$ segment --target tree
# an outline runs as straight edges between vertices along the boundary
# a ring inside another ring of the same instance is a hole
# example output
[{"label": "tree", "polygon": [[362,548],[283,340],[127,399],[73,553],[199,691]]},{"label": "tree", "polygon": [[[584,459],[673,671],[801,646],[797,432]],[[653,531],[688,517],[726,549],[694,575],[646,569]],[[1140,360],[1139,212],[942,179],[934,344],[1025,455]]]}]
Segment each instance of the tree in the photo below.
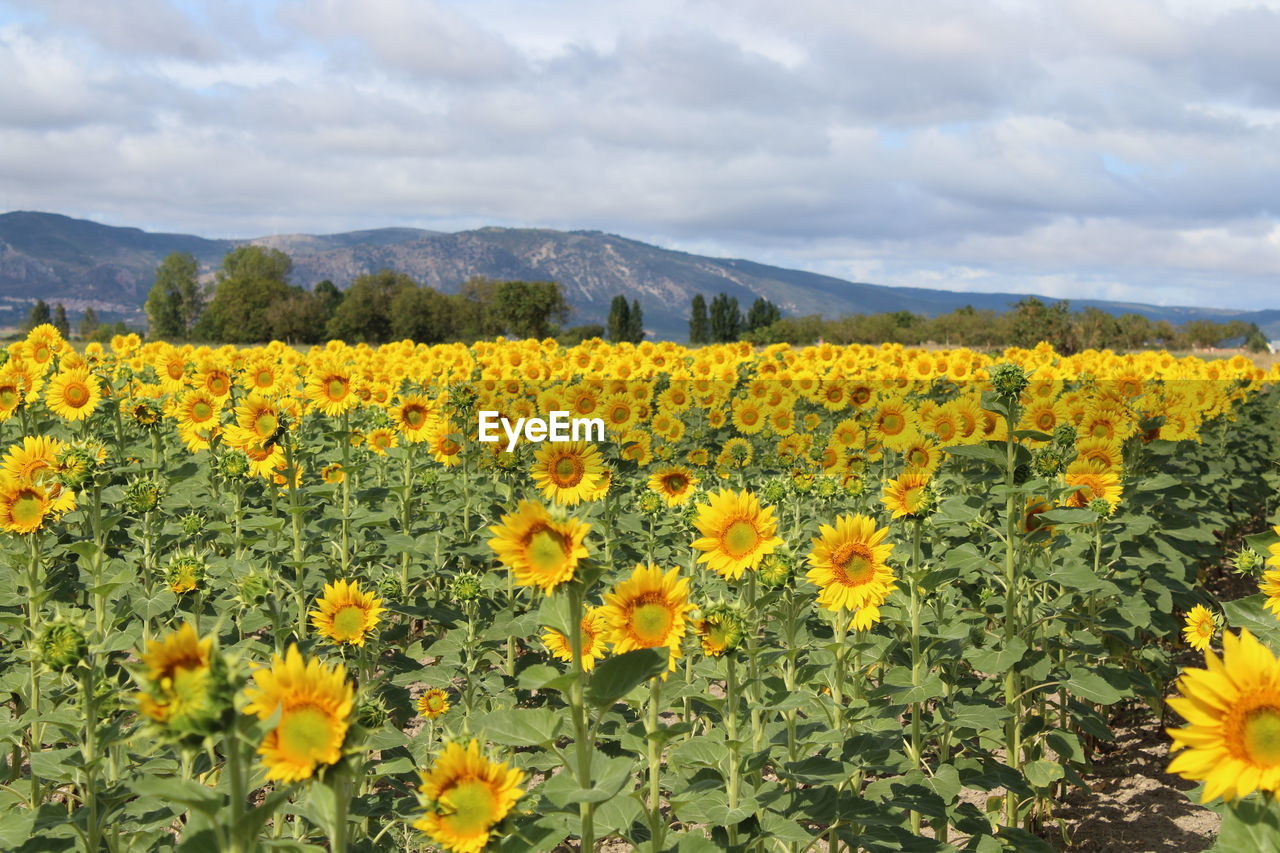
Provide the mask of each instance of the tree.
[{"label": "tree", "polygon": [[92,336],[99,326],[99,320],[95,311],[92,306],[85,307],[79,326],[78,330],[80,338],[87,340]]},{"label": "tree", "polygon": [[713,299],[710,310],[710,338],[713,343],[732,342],[739,339],[742,327],[742,317],[737,299],[722,292]]},{"label": "tree", "polygon": [[293,292],[286,281],[293,265],[288,255],[278,250],[254,245],[238,247],[226,255],[219,271],[214,295],[193,329],[192,334],[200,339],[230,343],[249,343],[267,341],[273,336],[269,310],[275,302],[288,298]]},{"label": "tree", "polygon": [[619,294],[613,298],[607,321],[608,335],[611,342],[618,343],[629,339],[630,329],[630,308],[625,296]]},{"label": "tree", "polygon": [[416,282],[407,275],[387,269],[383,269],[375,273],[363,275],[354,280],[343,296],[327,325],[328,337],[354,342],[385,343],[393,339],[392,320],[392,304],[400,292],[417,288]]},{"label": "tree", "polygon": [[498,284],[494,299],[494,309],[505,331],[514,337],[542,339],[553,336],[558,330],[558,324],[562,324],[568,317],[569,311],[559,284],[553,281],[505,281]]},{"label": "tree", "polygon": [[54,307],[52,323],[62,336],[65,339],[70,337],[70,327],[65,307],[60,301]]},{"label": "tree", "polygon": [[696,293],[692,299],[689,326],[689,338],[690,344],[704,344],[710,341],[710,329],[705,298],[701,293]]},{"label": "tree", "polygon": [[1255,353],[1270,352],[1270,345],[1265,335],[1255,323],[1250,323],[1248,332],[1245,336],[1243,343],[1244,348],[1251,352]]},{"label": "tree", "polygon": [[29,331],[40,325],[51,323],[51,315],[49,305],[42,299],[37,299],[30,310],[24,331]]},{"label": "tree", "polygon": [[497,281],[481,276],[473,276],[464,281],[461,285],[459,294],[453,298],[458,323],[455,338],[469,342],[493,337],[504,332],[502,318],[498,316],[495,304],[498,285]]},{"label": "tree", "polygon": [[605,327],[600,324],[586,324],[566,328],[557,336],[557,340],[562,346],[571,347],[592,339],[603,339],[606,333]]},{"label": "tree", "polygon": [[643,314],[641,307],[637,299],[633,299],[631,305],[628,321],[628,329],[629,331],[628,340],[633,343],[639,343],[643,341],[645,337]]},{"label": "tree", "polygon": [[191,253],[173,252],[164,259],[157,269],[155,279],[146,303],[146,310],[148,317],[148,336],[153,339],[180,339],[188,337],[205,304],[204,292],[198,281],[198,265]]},{"label": "tree", "polygon": [[401,289],[393,298],[391,308],[391,331],[396,340],[408,339],[421,343],[433,344],[454,340],[457,333],[458,304],[454,299],[428,286]]},{"label": "tree", "polygon": [[746,331],[754,331],[768,327],[779,321],[782,315],[780,309],[770,301],[758,296],[748,311],[746,319]]},{"label": "tree", "polygon": [[299,287],[291,286],[287,294],[273,302],[265,311],[271,338],[294,344],[315,344],[324,341],[326,324],[330,316],[329,308],[324,298]]}]

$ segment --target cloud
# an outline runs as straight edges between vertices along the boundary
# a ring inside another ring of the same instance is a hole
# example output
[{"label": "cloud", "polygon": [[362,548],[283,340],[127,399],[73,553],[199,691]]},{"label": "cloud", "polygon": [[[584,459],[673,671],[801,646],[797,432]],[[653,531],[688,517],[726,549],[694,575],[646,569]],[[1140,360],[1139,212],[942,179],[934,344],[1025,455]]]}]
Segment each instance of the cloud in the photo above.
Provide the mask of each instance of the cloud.
[{"label": "cloud", "polygon": [[114,223],[227,236],[405,225],[450,229],[489,224],[602,229],[670,245],[895,284],[1210,304],[1275,305],[1280,185],[1280,74],[1271,47],[1280,37],[1280,4],[1206,0],[1061,1],[985,0],[958,10],[948,1],[656,0],[645,4],[574,0],[549,5],[513,0],[282,0],[238,4],[208,0],[128,0],[89,8],[69,0],[22,5],[0,2],[0,189],[4,206],[104,217]]}]

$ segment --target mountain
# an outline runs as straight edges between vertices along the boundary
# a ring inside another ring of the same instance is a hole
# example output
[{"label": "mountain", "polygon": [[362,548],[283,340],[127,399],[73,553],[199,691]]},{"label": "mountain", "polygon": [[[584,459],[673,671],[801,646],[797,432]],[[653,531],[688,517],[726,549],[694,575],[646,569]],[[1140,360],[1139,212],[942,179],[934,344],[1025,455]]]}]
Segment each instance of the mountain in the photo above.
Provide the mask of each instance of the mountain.
[{"label": "mountain", "polygon": [[[693,294],[729,293],[745,308],[761,295],[790,315],[868,313],[903,310],[934,316],[966,305],[1003,311],[1026,294],[969,293],[853,282],[819,274],[764,265],[747,260],[714,258],[670,250],[604,232],[488,227],[452,233],[409,228],[386,228],[327,235],[281,235],[241,240],[217,240],[109,226],[54,214],[24,211],[0,214],[0,323],[8,320],[6,312],[20,317],[32,300],[60,301],[73,310],[91,304],[98,310],[138,321],[158,263],[172,251],[190,252],[210,274],[231,248],[252,243],[280,249],[294,259],[293,283],[309,287],[326,277],[343,287],[362,274],[390,267],[439,290],[454,291],[470,275],[498,278],[560,281],[574,310],[571,323],[602,322],[616,293],[640,300],[648,330],[660,338],[682,338],[686,335],[688,307]],[[1083,300],[1071,302],[1074,309],[1092,306],[1114,313],[1136,313],[1177,324],[1196,319],[1256,321],[1273,338],[1280,338],[1280,309],[1255,312]]]}]

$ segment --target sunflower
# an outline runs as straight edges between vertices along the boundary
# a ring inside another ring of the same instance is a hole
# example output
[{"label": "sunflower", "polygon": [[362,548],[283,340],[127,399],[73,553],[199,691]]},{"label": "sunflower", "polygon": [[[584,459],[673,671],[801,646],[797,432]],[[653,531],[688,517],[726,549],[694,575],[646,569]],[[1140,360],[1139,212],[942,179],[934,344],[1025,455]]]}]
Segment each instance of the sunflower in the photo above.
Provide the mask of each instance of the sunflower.
[{"label": "sunflower", "polygon": [[1187,669],[1176,684],[1182,696],[1169,699],[1167,704],[1190,724],[1182,728],[1165,730],[1174,741],[1171,751],[1179,751],[1167,769],[1185,779],[1205,782],[1200,802],[1206,803],[1220,796],[1230,801],[1247,795],[1256,790],[1274,791],[1280,788],[1280,661],[1244,628],[1238,636],[1224,631],[1222,659],[1206,649],[1206,669]]},{"label": "sunflower", "polygon": [[737,492],[722,490],[710,496],[710,502],[700,506],[694,525],[703,536],[692,543],[692,547],[703,552],[697,562],[707,562],[710,568],[730,580],[739,579],[747,569],[756,569],[764,558],[784,543],[776,534],[777,526],[773,507],[762,507],[755,495],[747,491]]},{"label": "sunflower", "polygon": [[397,433],[391,429],[379,428],[370,431],[366,436],[368,448],[378,455],[386,456],[389,449],[397,447],[399,443]]},{"label": "sunflower", "polygon": [[392,419],[406,441],[412,443],[424,440],[429,437],[432,424],[434,407],[427,397],[420,395],[411,395],[400,399],[391,412]]},{"label": "sunflower", "polygon": [[[607,638],[608,628],[602,608],[590,608],[580,623],[582,650],[582,667],[584,671],[590,671],[595,668],[596,661],[606,656],[608,643]],[[560,660],[568,662],[573,661],[570,639],[560,632],[553,629],[546,629],[542,635],[542,640],[553,656]]]},{"label": "sunflower", "polygon": [[430,772],[423,774],[420,791],[427,802],[427,812],[414,825],[437,844],[454,853],[480,853],[488,843],[493,826],[505,819],[524,792],[520,787],[526,777],[522,771],[489,760],[481,754],[479,742],[473,739],[465,748],[458,743],[450,743],[436,760]]},{"label": "sunflower", "polygon": [[274,437],[281,424],[280,412],[276,404],[256,392],[251,392],[234,411],[237,426],[251,437],[255,443],[264,444]]},{"label": "sunflower", "polygon": [[1217,630],[1217,621],[1213,613],[1203,605],[1195,605],[1186,617],[1183,634],[1186,641],[1192,648],[1198,651],[1207,650]]},{"label": "sunflower", "polygon": [[687,629],[687,614],[695,608],[689,601],[689,578],[680,578],[678,568],[665,572],[657,566],[637,564],[630,577],[617,585],[613,592],[605,595],[604,618],[610,629],[614,652],[618,654],[642,648],[668,647],[669,651],[669,671],[674,671],[681,652],[680,646]]},{"label": "sunflower", "polygon": [[837,517],[834,525],[820,525],[820,535],[812,540],[812,549],[807,558],[812,566],[805,577],[821,589],[817,601],[818,605],[832,612],[880,607],[895,587],[893,571],[885,564],[893,549],[893,544],[883,542],[890,531],[887,527],[877,529],[874,519],[862,515]]},{"label": "sunflower", "polygon": [[690,469],[683,466],[666,466],[653,472],[648,482],[649,489],[661,495],[668,506],[677,506],[686,503],[690,498],[699,481]]},{"label": "sunflower", "polygon": [[203,431],[217,424],[222,403],[206,391],[199,389],[193,389],[182,396],[178,401],[174,414],[180,430],[191,432]]},{"label": "sunflower", "polygon": [[531,501],[521,501],[515,512],[503,516],[499,524],[488,528],[494,535],[489,544],[503,564],[514,573],[515,582],[522,586],[537,586],[549,595],[559,584],[572,580],[580,561],[589,555],[583,542],[590,526],[576,519],[554,520],[545,506]]},{"label": "sunflower", "polygon": [[318,633],[339,645],[345,644],[363,646],[366,639],[380,623],[380,614],[385,611],[381,599],[376,597],[374,593],[360,590],[358,581],[348,582],[342,578],[325,586],[322,595],[317,601],[318,610],[310,612],[312,622]]},{"label": "sunflower", "polygon": [[535,462],[530,472],[535,483],[542,491],[544,496],[564,505],[576,505],[596,489],[603,474],[603,463],[597,446],[583,441],[545,443],[535,452]]},{"label": "sunflower", "polygon": [[909,469],[897,477],[888,481],[884,487],[882,502],[891,512],[893,519],[908,516],[916,516],[928,506],[928,496],[927,492],[930,476],[927,472],[917,469]]},{"label": "sunflower", "polygon": [[5,476],[0,478],[0,527],[9,532],[23,534],[35,532],[42,527],[47,517],[54,515],[54,503],[48,490],[42,485],[17,481]]},{"label": "sunflower", "polygon": [[420,715],[430,720],[435,720],[448,711],[451,706],[448,699],[448,695],[444,690],[437,688],[428,688],[419,697],[417,701],[417,708]]},{"label": "sunflower", "polygon": [[321,477],[323,482],[330,485],[342,483],[345,480],[346,474],[341,463],[334,462],[324,466],[321,470]]},{"label": "sunflower", "polygon": [[1119,504],[1122,488],[1117,471],[1086,459],[1078,459],[1067,467],[1064,477],[1067,487],[1080,487],[1067,498],[1067,506],[1081,508],[1086,507],[1095,499],[1105,500],[1113,510]]},{"label": "sunflower", "polygon": [[213,636],[200,639],[190,622],[160,639],[149,641],[141,657],[148,689],[135,694],[139,712],[153,722],[163,724],[180,733],[208,733],[231,703],[231,693],[221,661],[213,653]]},{"label": "sunflower", "polygon": [[309,375],[305,388],[305,396],[317,410],[328,416],[338,416],[350,410],[360,401],[355,391],[353,377],[350,370],[334,366],[318,369]]},{"label": "sunflower", "polygon": [[732,421],[738,432],[747,435],[759,433],[766,424],[766,417],[759,404],[751,401],[741,400],[736,402],[731,415]]},{"label": "sunflower", "polygon": [[245,690],[249,701],[243,711],[265,721],[279,713],[278,723],[264,738],[257,751],[267,766],[267,779],[290,783],[312,777],[318,765],[332,764],[340,760],[354,705],[354,689],[346,679],[346,670],[342,664],[327,666],[318,659],[305,660],[296,645],[292,645],[284,658],[274,654],[271,667],[262,667],[254,673],[254,683]]},{"label": "sunflower", "polygon": [[434,459],[447,467],[455,467],[461,464],[460,455],[464,446],[455,438],[457,434],[451,421],[444,419],[433,418],[427,434],[429,446]]},{"label": "sunflower", "polygon": [[68,421],[78,421],[89,417],[96,408],[101,398],[101,393],[98,380],[84,367],[60,372],[50,380],[46,393],[46,403],[51,411]]},{"label": "sunflower", "polygon": [[15,444],[5,454],[3,460],[3,475],[16,483],[31,483],[55,473],[57,468],[57,460],[65,445],[59,439],[43,436],[25,436],[21,445]]}]

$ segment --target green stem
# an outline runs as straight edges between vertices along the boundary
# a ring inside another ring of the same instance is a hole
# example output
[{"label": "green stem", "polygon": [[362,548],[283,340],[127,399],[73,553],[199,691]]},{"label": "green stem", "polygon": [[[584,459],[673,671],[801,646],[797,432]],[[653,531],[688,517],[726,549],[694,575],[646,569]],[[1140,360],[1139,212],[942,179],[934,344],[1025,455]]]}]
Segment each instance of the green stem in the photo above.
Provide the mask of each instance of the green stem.
[{"label": "green stem", "polygon": [[343,411],[343,428],[341,440],[342,472],[341,490],[342,508],[342,515],[340,549],[340,560],[342,575],[345,579],[350,576],[350,434],[350,411]]},{"label": "green stem", "polygon": [[[1007,650],[1019,634],[1019,577],[1016,557],[1017,535],[1016,514],[1018,510],[1015,491],[1015,447],[1014,434],[1016,419],[1008,416],[1007,424],[1005,485],[1006,489],[1005,522],[1005,646]],[[1006,707],[1009,713],[1005,734],[1008,766],[1016,772],[1021,772],[1021,703],[1021,677],[1014,665],[1005,673],[1004,688]],[[1019,794],[1009,789],[1005,802],[1005,824],[1015,828],[1019,821]]]},{"label": "green stem", "polygon": [[[646,727],[647,757],[649,768],[649,819],[651,835],[651,849],[656,852],[662,850],[666,827],[661,814],[661,758],[662,748],[658,739],[661,684],[661,676],[655,676],[650,681],[650,691],[647,726]],[[731,835],[736,838],[736,829],[730,828]]]},{"label": "green stem", "polygon": [[[729,771],[727,796],[730,813],[738,808],[740,784],[739,748],[737,718],[738,690],[736,667],[736,653],[731,650],[726,655],[726,679],[724,717],[729,745]],[[735,848],[738,844],[738,833],[736,823],[727,827],[729,844]]]},{"label": "green stem", "polygon": [[[569,697],[574,727],[577,780],[580,788],[591,791],[591,762],[593,747],[589,730],[585,700],[587,674],[582,666],[583,650],[581,623],[583,619],[583,590],[580,582],[575,580],[569,584],[570,621],[569,634],[571,657],[574,679],[570,685]],[[594,803],[579,802],[581,850],[590,853],[594,848]]]},{"label": "green stem", "polygon": [[[911,564],[907,574],[909,589],[910,647],[912,667],[912,688],[919,688],[922,682],[924,661],[921,652],[920,638],[921,622],[921,608],[919,578],[920,560],[920,544],[922,519],[916,518],[913,525]],[[918,700],[911,703],[910,745],[911,759],[920,770],[925,769],[922,753],[922,703]],[[913,810],[909,815],[912,832],[919,835],[922,821],[921,813]]]}]

